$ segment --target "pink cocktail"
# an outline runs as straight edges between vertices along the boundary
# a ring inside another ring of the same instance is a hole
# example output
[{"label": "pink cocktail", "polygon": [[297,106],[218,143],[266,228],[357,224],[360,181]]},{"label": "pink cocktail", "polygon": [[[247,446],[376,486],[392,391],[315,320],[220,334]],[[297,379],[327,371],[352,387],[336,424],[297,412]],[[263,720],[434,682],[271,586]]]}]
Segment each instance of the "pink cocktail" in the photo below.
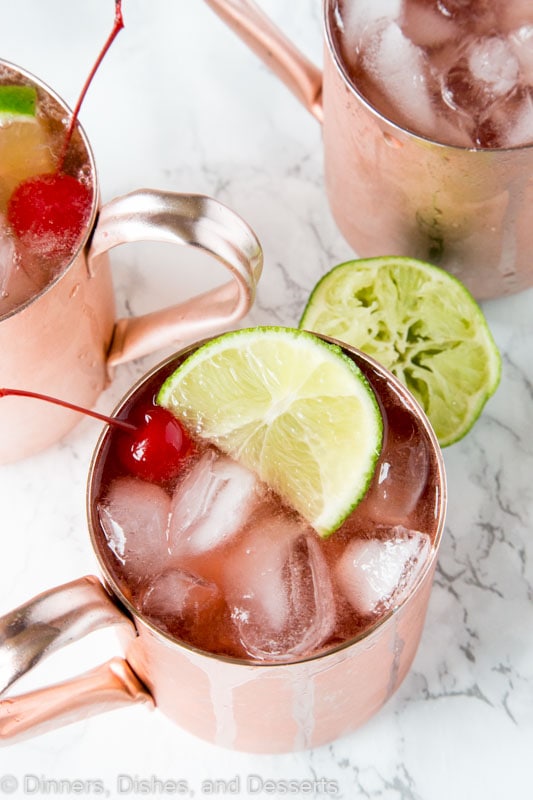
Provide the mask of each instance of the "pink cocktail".
[{"label": "pink cocktail", "polygon": [[523,0],[392,0],[386,2],[354,2],[350,0],[337,0],[336,23],[332,30],[350,79],[365,98],[386,117],[402,127],[438,142],[465,147],[504,148],[533,144],[533,6]]},{"label": "pink cocktail", "polygon": [[[421,635],[444,518],[445,488],[442,460],[432,430],[414,400],[396,380],[367,356],[345,349],[367,376],[383,413],[385,437],[374,478],[366,496],[344,524],[325,541],[249,472],[210,446],[186,442],[178,475],[158,479],[124,457],[128,435],[114,429],[104,433],[94,459],[89,494],[89,513],[93,542],[108,583],[133,615],[138,634],[125,653],[131,666],[149,687],[158,706],[181,725],[204,738],[233,748],[256,751],[284,751],[323,744],[360,725],[393,694],[409,669]],[[119,418],[134,421],[153,413],[153,399],[164,380],[179,364],[182,356],[169,360],[137,387],[118,412]]]},{"label": "pink cocktail", "polygon": [[[124,441],[130,438],[120,430],[111,433],[102,451],[103,467],[98,479],[96,506],[92,513],[98,520],[100,551],[115,581],[132,604],[161,630],[196,647],[220,655],[271,663],[315,655],[361,635],[394,609],[411,590],[430,559],[438,528],[439,463],[426,428],[416,419],[403,399],[367,365],[366,370],[380,397],[386,432],[383,448],[370,490],[345,523],[329,538],[323,539],[300,517],[244,467],[205,443],[188,445],[176,475],[139,475],[136,460],[124,460]],[[158,372],[128,404],[125,419],[137,420],[157,410],[152,399],[166,374]]]},{"label": "pink cocktail", "polygon": [[0,681],[0,694],[48,654],[91,631],[113,624],[121,632],[125,659],[116,658],[70,681],[0,701],[0,740],[7,741],[131,703],[155,703],[164,714],[190,732],[219,745],[252,752],[285,752],[322,745],[354,730],[377,712],[399,687],[412,664],[422,633],[445,516],[446,486],[442,456],[433,431],[417,403],[396,378],[368,356],[346,346],[342,350],[359,366],[375,394],[384,424],[383,444],[368,493],[342,526],[325,541],[240,464],[189,437],[171,413],[152,402],[166,377],[195,350],[195,345],[164,361],[136,385],[121,403],[97,444],[89,473],[87,502],[90,535],[104,578],[105,589],[95,576],[83,577],[44,593],[0,618],[0,654],[7,664]]},{"label": "pink cocktail", "polygon": [[[68,149],[63,152],[69,124],[64,107],[48,90],[10,65],[2,64],[0,68],[0,92],[3,107],[9,107],[9,94],[18,95],[13,111],[0,112],[0,317],[21,307],[41,292],[66,269],[81,244],[94,204],[94,172],[86,146],[77,128],[73,130]],[[23,111],[17,109],[22,104]],[[48,202],[53,195],[53,203]]]}]

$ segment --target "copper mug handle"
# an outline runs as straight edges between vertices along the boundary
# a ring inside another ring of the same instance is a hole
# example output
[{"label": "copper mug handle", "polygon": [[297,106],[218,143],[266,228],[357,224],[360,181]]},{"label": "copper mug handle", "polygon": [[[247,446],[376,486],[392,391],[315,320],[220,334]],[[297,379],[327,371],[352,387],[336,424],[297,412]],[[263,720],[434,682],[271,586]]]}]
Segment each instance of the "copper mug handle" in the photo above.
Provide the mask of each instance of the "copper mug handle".
[{"label": "copper mug handle", "polygon": [[[115,604],[96,576],[87,576],[43,593],[0,618],[0,697],[17,680],[33,668],[46,656],[96,630],[115,625],[127,636],[137,636],[133,623]],[[143,703],[153,707],[153,698],[125,659],[115,657],[91,671],[67,681],[20,695],[0,699],[0,744],[6,744],[106,711],[135,703]]]},{"label": "copper mug handle", "polygon": [[282,81],[304,106],[319,122],[323,122],[322,91],[322,73],[285,35],[252,0],[204,0],[215,12]]},{"label": "copper mug handle", "polygon": [[256,236],[244,220],[233,211],[215,199],[197,194],[183,194],[145,189],[138,190],[109,202],[100,211],[88,254],[89,271],[94,272],[97,268],[98,257],[120,244],[138,241],[156,241],[196,247],[213,256],[230,271],[233,280],[216,288],[171,307],[138,317],[119,319],[116,323],[107,361],[110,367],[145,355],[171,343],[178,346],[232,326],[247,313],[255,297],[255,291],[262,269],[262,251]]}]

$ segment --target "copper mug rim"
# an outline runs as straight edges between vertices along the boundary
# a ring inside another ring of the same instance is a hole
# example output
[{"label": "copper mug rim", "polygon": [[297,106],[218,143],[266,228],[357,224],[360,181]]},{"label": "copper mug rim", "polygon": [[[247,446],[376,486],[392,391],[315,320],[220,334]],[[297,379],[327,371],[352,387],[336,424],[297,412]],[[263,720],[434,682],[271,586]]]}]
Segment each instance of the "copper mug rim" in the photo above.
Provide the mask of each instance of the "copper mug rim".
[{"label": "copper mug rim", "polygon": [[[441,449],[432,427],[422,407],[405,386],[391,373],[371,356],[343,342],[324,335],[314,333],[326,341],[337,345],[351,357],[354,355],[364,360],[394,387],[422,423],[436,456],[437,476],[436,483],[442,488],[438,501],[438,516],[436,520],[436,530],[432,546],[432,551],[414,584],[399,604],[386,612],[371,625],[355,636],[334,646],[303,657],[273,662],[259,661],[217,654],[199,648],[164,631],[138,610],[121,589],[102,555],[96,530],[98,521],[93,520],[95,475],[103,447],[110,433],[108,425],[102,430],[95,446],[90,462],[86,487],[86,512],[92,549],[97,558],[100,569],[110,593],[117,598],[126,609],[133,620],[137,620],[174,646],[182,647],[203,657],[237,665],[269,668],[282,667],[315,661],[349,649],[354,645],[366,639],[385,624],[391,617],[396,616],[418,591],[437,558],[444,529],[447,506],[447,491],[445,467]],[[179,359],[183,359],[213,337],[207,337],[180,350],[162,360],[136,381],[111,412],[111,417],[119,416],[124,407],[139,389],[159,371]]]},{"label": "copper mug rim", "polygon": [[[79,120],[76,125],[76,130],[80,135],[90,168],[92,183],[92,198],[91,213],[84,225],[82,233],[75,249],[50,281],[40,290],[19,305],[0,315],[0,322],[23,312],[54,288],[57,284],[72,267],[74,263],[87,244],[96,220],[100,201],[99,179],[94,154],[88,136]],[[0,68],[5,67],[17,73],[48,94],[64,111],[70,117],[73,112],[67,102],[53,89],[44,81],[31,72],[7,60],[0,58]]]}]

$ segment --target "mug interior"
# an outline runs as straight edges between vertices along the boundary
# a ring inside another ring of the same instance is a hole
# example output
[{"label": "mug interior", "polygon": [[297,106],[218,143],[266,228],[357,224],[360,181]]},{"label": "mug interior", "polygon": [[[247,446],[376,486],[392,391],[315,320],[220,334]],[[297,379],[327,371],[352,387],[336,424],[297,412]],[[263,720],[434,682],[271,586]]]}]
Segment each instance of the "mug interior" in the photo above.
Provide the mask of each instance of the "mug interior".
[{"label": "mug interior", "polygon": [[[106,464],[112,445],[113,431],[108,427],[102,431],[91,460],[87,488],[87,513],[91,541],[107,586],[133,618],[172,645],[224,662],[273,668],[287,664],[308,662],[348,649],[356,643],[369,637],[411,601],[434,567],[444,527],[447,500],[444,465],[441,451],[432,428],[422,409],[407,389],[390,373],[371,357],[351,347],[322,335],[325,341],[339,345],[346,354],[356,362],[366,376],[381,403],[380,397],[399,398],[403,406],[415,417],[420,430],[426,441],[432,462],[430,468],[435,477],[428,490],[429,496],[423,497],[433,519],[432,550],[409,593],[394,609],[385,613],[355,636],[307,656],[274,663],[241,658],[202,650],[183,640],[175,637],[159,627],[136,606],[104,536],[99,520],[98,503],[106,484]],[[154,394],[170,374],[193,352],[204,342],[198,342],[165,359],[137,382],[119,403],[113,412],[113,416],[125,419],[140,395]]]},{"label": "mug interior", "polygon": [[[55,271],[53,278],[40,290],[23,302],[0,316],[0,321],[20,312],[45,294],[59,281],[86,246],[95,221],[99,202],[99,191],[94,156],[86,134],[78,121],[72,136],[71,142],[64,161],[63,172],[81,178],[91,189],[92,198],[90,213],[81,235],[72,253]],[[38,113],[42,113],[46,118],[54,149],[60,152],[62,139],[65,135],[72,111],[63,99],[52,89],[30,72],[4,60],[0,60],[0,84],[26,85],[35,86],[37,93]]]},{"label": "mug interior", "polygon": [[[403,137],[422,143],[429,143],[435,148],[445,153],[449,151],[456,151],[471,155],[476,152],[495,154],[504,154],[533,150],[533,143],[510,146],[500,146],[476,147],[471,144],[447,143],[434,138],[411,128],[406,124],[401,124],[382,111],[361,91],[356,82],[352,79],[343,54],[339,32],[341,13],[339,6],[343,0],[325,0],[323,6],[325,40],[328,52],[342,81],[359,103],[388,129],[388,134],[393,137],[391,144],[397,146],[396,135],[401,143]],[[344,0],[355,5],[365,0]]]}]

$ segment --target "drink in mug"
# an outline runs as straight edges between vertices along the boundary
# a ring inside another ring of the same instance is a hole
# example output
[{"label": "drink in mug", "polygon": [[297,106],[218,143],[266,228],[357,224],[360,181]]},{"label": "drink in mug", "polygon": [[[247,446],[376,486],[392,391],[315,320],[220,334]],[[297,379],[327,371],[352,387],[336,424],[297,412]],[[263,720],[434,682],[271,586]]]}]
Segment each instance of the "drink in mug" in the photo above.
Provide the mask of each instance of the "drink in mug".
[{"label": "drink in mug", "polygon": [[333,33],[350,80],[370,103],[386,117],[402,127],[437,142],[469,148],[511,148],[533,144],[533,4],[523,0],[346,0],[337,0]]},{"label": "drink in mug", "polygon": [[[44,593],[0,620],[5,635],[1,649],[10,654],[1,689],[6,688],[48,652],[103,626],[118,625],[126,659],[115,659],[66,683],[0,702],[0,735],[7,739],[130,703],[152,703],[187,731],[213,743],[248,752],[287,752],[323,745],[351,732],[375,714],[398,688],[410,668],[422,634],[445,517],[446,485],[442,454],[428,420],[406,388],[374,359],[348,346],[331,350],[328,338],[287,328],[241,330],[185,349],[153,369],[123,399],[95,447],[88,479],[87,508],[91,539],[107,589],[92,575]],[[314,524],[314,530],[240,464],[205,442],[231,438],[278,490]],[[252,450],[242,448],[244,430]],[[40,633],[55,630],[52,642]],[[190,436],[177,417],[195,432]]]},{"label": "drink in mug", "polygon": [[[0,317],[18,309],[46,288],[67,267],[79,246],[94,204],[94,188],[87,150],[76,127],[68,136],[70,119],[65,118],[65,109],[50,92],[32,82],[30,78],[4,63],[0,72]],[[38,218],[46,216],[49,222],[40,223]]]},{"label": "drink in mug", "polygon": [[[372,359],[348,348],[344,350],[362,370],[377,398],[384,425],[383,447],[367,494],[338,530],[325,540],[243,466],[204,442],[183,438],[181,464],[176,478],[153,466],[148,471],[125,454],[125,433],[109,429],[102,439],[93,470],[89,507],[95,546],[109,579],[133,609],[162,633],[201,651],[258,664],[283,664],[309,659],[356,641],[381,625],[412,593],[433,564],[443,526],[444,480],[438,447],[432,432],[408,394]],[[167,361],[133,392],[118,415],[135,423],[168,412],[153,405],[159,389],[181,360]],[[393,661],[376,680],[384,682],[383,695],[396,688]],[[168,432],[156,435],[162,443]]]}]

